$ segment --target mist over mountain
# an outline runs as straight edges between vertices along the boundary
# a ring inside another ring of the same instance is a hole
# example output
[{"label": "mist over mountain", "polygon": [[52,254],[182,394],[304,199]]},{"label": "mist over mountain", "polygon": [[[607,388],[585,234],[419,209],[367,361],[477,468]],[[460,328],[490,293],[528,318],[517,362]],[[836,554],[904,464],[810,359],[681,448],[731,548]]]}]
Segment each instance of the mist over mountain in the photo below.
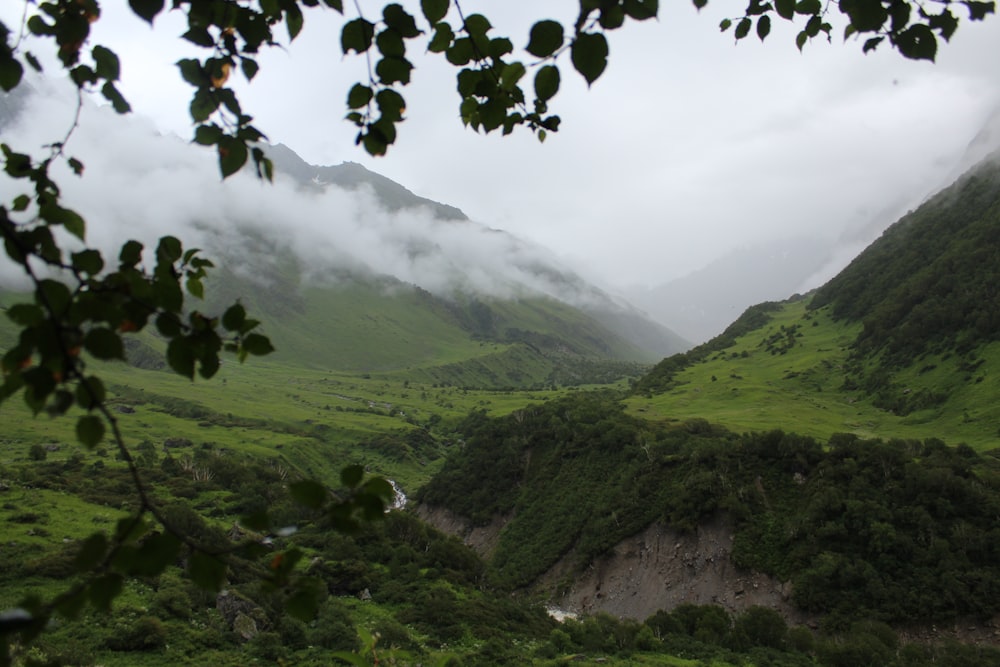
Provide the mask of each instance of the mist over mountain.
[{"label": "mist over mountain", "polygon": [[695,343],[704,342],[721,333],[748,307],[764,301],[779,300],[815,289],[833,278],[898,219],[927,201],[937,192],[949,186],[964,173],[1000,148],[1000,107],[984,121],[962,152],[935,158],[936,167],[916,179],[908,188],[887,190],[885,199],[876,207],[864,207],[836,225],[836,231],[809,228],[811,220],[803,220],[803,234],[747,244],[731,251],[701,268],[667,282],[652,286],[634,285],[621,290],[627,299],[656,319]]},{"label": "mist over mountain", "polygon": [[[142,118],[121,118],[108,109],[85,103],[66,152],[85,164],[84,173],[78,178],[57,160],[53,167],[65,204],[79,211],[88,222],[87,241],[113,257],[124,239],[135,238],[151,248],[161,235],[174,235],[218,261],[228,285],[214,284],[217,294],[250,301],[281,318],[297,305],[321,302],[306,291],[365,284],[370,298],[393,298],[414,288],[457,304],[545,298],[581,310],[598,327],[586,335],[602,343],[569,343],[567,349],[603,353],[612,358],[653,361],[686,348],[688,343],[620,298],[614,298],[565,268],[549,250],[469,220],[459,209],[423,198],[387,178],[353,163],[330,166],[310,166],[286,146],[267,146],[277,169],[273,185],[258,181],[249,168],[220,183],[214,153],[171,136],[157,135]],[[10,105],[0,135],[21,150],[34,150],[36,155],[45,155],[45,145],[62,136],[72,124],[76,103],[42,83],[39,93]],[[490,339],[508,341],[507,329],[525,329],[519,315],[507,314],[496,321],[507,323]],[[24,287],[17,269],[6,263],[0,271],[0,280],[8,287]],[[0,183],[0,195],[11,198],[23,185],[5,177]],[[591,324],[562,327],[566,331],[589,331]],[[540,319],[531,331],[553,332]]]}]

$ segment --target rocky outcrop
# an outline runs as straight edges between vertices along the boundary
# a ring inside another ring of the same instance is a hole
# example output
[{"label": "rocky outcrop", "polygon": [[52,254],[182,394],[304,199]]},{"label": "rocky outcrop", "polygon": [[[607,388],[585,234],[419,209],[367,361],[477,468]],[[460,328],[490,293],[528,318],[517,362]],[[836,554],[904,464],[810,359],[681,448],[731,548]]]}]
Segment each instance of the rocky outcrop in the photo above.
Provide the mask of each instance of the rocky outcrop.
[{"label": "rocky outcrop", "polygon": [[416,513],[419,518],[442,532],[459,537],[464,543],[475,551],[483,558],[489,560],[496,548],[500,532],[509,519],[505,517],[495,517],[487,526],[473,526],[469,520],[444,508],[421,505],[416,508]]},{"label": "rocky outcrop", "polygon": [[[792,623],[804,623],[811,620],[790,602],[791,585],[760,573],[738,569],[730,559],[734,532],[730,522],[721,517],[702,524],[694,533],[681,533],[662,523],[654,523],[643,532],[623,541],[580,573],[574,553],[570,553],[543,575],[533,588],[550,593],[550,604],[566,612],[582,614],[605,612],[615,616],[643,620],[660,609],[670,610],[683,603],[720,605],[732,614],[757,605],[776,609]],[[422,506],[417,509],[418,516],[441,531],[457,536],[487,560],[494,551],[507,518],[497,516],[488,526],[474,527],[464,518],[445,509]]]},{"label": "rocky outcrop", "polygon": [[733,535],[732,527],[724,518],[701,524],[694,533],[681,533],[661,523],[655,523],[641,533],[622,541],[602,558],[592,563],[581,573],[577,572],[572,554],[564,558],[543,577],[538,585],[552,592],[552,603],[567,611],[587,614],[602,611],[616,616],[642,620],[661,609],[669,610],[683,603],[720,605],[732,613],[757,605],[775,608],[791,622],[802,623],[808,619],[790,603],[791,586],[760,573],[740,570],[730,560]]}]

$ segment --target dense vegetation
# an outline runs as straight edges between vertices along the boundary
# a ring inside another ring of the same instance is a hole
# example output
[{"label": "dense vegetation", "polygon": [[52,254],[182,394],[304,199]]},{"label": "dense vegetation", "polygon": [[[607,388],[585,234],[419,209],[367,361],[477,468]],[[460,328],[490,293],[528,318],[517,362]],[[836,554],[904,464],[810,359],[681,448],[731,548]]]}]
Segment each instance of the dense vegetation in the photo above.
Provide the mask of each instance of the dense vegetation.
[{"label": "dense vegetation", "polygon": [[[1000,665],[1000,651],[971,645],[907,643],[890,626],[872,619],[893,615],[879,612],[878,586],[893,583],[892,569],[881,562],[875,582],[844,578],[868,571],[857,546],[838,547],[843,540],[825,516],[822,566],[837,558],[852,563],[839,578],[805,570],[798,576],[818,579],[808,593],[842,605],[861,604],[862,610],[836,610],[822,632],[790,625],[775,611],[755,606],[734,615],[717,606],[682,605],[637,621],[601,614],[557,623],[528,598],[493,587],[490,567],[457,540],[434,531],[407,512],[393,512],[352,537],[329,531],[320,519],[289,501],[286,469],[232,453],[175,442],[169,448],[139,446],[142,471],[158,489],[170,518],[207,543],[223,546],[254,535],[235,526],[232,519],[269,503],[279,520],[300,527],[297,533],[266,540],[277,554],[294,544],[303,553],[296,569],[314,580],[322,599],[316,619],[299,621],[284,612],[279,594],[261,584],[255,563],[241,560],[232,568],[223,594],[206,592],[191,581],[178,560],[160,576],[132,579],[108,612],[88,612],[72,623],[58,623],[35,644],[14,652],[18,664],[112,665],[265,664],[328,665],[334,652],[350,651],[372,660],[487,667],[508,664],[558,665],[571,655],[579,664],[740,665],[851,667],[858,665],[973,667]],[[943,530],[945,516],[963,515],[961,529],[948,537],[965,541],[952,547],[936,541],[934,555],[948,554],[954,570],[939,569],[951,590],[945,596],[929,574],[919,593],[940,609],[968,594],[955,581],[988,587],[992,564],[976,576],[955,555],[973,543],[981,546],[971,560],[998,559],[967,504],[982,503],[977,515],[996,512],[996,465],[968,451],[943,448],[936,442],[877,445],[848,439],[833,443],[829,457],[815,442],[776,433],[739,439],[701,423],[659,437],[649,450],[654,458],[673,458],[668,467],[678,477],[689,466],[702,468],[738,497],[743,480],[763,471],[769,506],[759,496],[739,503],[721,493],[725,505],[740,509],[737,553],[742,561],[761,568],[784,548],[776,522],[800,520],[787,512],[791,495],[782,480],[796,472],[806,474],[810,509],[841,487],[848,470],[859,479],[845,491],[847,507],[868,498],[866,505],[840,513],[853,522],[847,529],[865,531],[865,512],[883,512],[870,477],[888,474],[902,494],[934,491],[937,505],[916,531]],[[57,588],[72,576],[87,523],[111,525],[134,502],[125,469],[104,451],[87,454],[48,453],[5,466],[0,518],[8,564],[0,576],[0,601],[7,606],[25,591]],[[558,421],[558,414],[601,417],[577,434],[577,441],[613,426],[629,429],[611,397],[581,396],[538,411],[537,417]],[[475,413],[462,426],[470,435],[466,451],[505,422]],[[770,565],[775,571],[811,561],[801,553]],[[956,480],[982,477],[986,488],[975,495]],[[991,588],[979,590],[981,610],[992,609]],[[901,461],[912,454],[924,462],[907,472]],[[718,444],[691,466],[697,448]],[[690,503],[688,517],[707,508]],[[903,527],[896,546],[910,533]]]},{"label": "dense vegetation", "polygon": [[770,321],[770,315],[780,309],[780,304],[773,302],[765,302],[750,307],[721,334],[702,344],[686,352],[672,355],[659,362],[634,385],[635,393],[661,393],[673,387],[677,373],[730,347],[741,337],[758,330]]},{"label": "dense vegetation", "polygon": [[863,327],[853,346],[855,357],[850,381],[877,397],[882,407],[903,414],[945,401],[946,394],[933,392],[902,398],[893,382],[893,373],[926,357],[955,356],[974,372],[978,360],[976,353],[981,346],[1000,339],[1000,184],[1000,164],[988,161],[976,167],[962,178],[892,226],[841,273],[817,291],[811,303],[812,309],[830,305],[834,317],[863,322]]},{"label": "dense vegetation", "polygon": [[824,614],[835,628],[864,618],[896,622],[943,620],[970,615],[986,619],[1000,610],[1000,461],[993,455],[981,456],[969,447],[949,448],[939,441],[865,441],[849,435],[836,436],[827,443],[778,431],[736,435],[697,419],[677,427],[656,427],[626,414],[613,396],[593,394],[556,401],[498,419],[473,414],[461,427],[467,444],[420,493],[421,502],[444,506],[481,524],[495,515],[510,516],[490,564],[492,580],[504,588],[528,586],[566,555],[583,568],[621,540],[658,520],[681,530],[695,530],[704,518],[721,513],[735,521],[734,562],[794,583],[794,602],[804,610]]}]

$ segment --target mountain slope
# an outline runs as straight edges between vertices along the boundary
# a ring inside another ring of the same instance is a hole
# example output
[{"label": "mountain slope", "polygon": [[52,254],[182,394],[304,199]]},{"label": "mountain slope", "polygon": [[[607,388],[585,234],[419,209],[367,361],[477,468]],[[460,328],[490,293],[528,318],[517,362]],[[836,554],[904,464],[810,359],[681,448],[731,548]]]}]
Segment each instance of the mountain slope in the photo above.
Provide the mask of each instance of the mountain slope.
[{"label": "mountain slope", "polygon": [[837,431],[888,437],[918,437],[929,434],[982,447],[995,445],[1000,364],[1000,166],[988,160],[896,223],[835,278],[807,298],[781,304],[763,304],[748,311],[721,336],[684,354],[665,359],[638,383],[633,409],[649,415],[710,416],[738,429],[794,424],[796,429],[825,438]]}]

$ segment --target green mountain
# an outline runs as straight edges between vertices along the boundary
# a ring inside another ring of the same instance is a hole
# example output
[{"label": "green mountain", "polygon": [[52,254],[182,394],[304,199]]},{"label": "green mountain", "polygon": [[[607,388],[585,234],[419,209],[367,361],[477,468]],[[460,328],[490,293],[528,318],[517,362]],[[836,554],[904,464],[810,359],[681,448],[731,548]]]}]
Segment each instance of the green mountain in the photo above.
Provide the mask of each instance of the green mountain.
[{"label": "green mountain", "polygon": [[839,275],[816,293],[751,307],[721,335],[686,352],[666,358],[638,382],[626,401],[613,394],[574,396],[502,416],[472,415],[460,426],[465,445],[419,493],[423,517],[462,536],[488,559],[490,576],[497,586],[530,591],[568,609],[641,618],[688,603],[720,605],[733,613],[760,604],[780,611],[787,619],[845,629],[864,619],[919,626],[967,617],[973,627],[1000,612],[989,590],[1000,590],[995,514],[1000,505],[1000,469],[997,445],[1000,420],[1000,329],[996,325],[1000,238],[1000,165],[987,161],[899,221]]},{"label": "green mountain", "polygon": [[794,423],[796,429],[824,438],[835,432],[851,432],[862,436],[913,437],[927,433],[980,447],[994,447],[1000,415],[995,398],[1000,395],[1000,297],[996,287],[1000,282],[1000,165],[987,160],[897,222],[837,276],[812,294],[782,303],[765,303],[750,309],[718,337],[685,353],[665,359],[638,383],[632,409],[651,415],[709,415],[738,430]]},{"label": "green mountain", "polygon": [[[360,204],[357,223],[364,229],[369,215],[379,217],[381,239],[401,261],[450,272],[445,283],[432,289],[385,274],[385,265],[371,266],[350,257],[304,259],[302,251],[278,244],[264,230],[215,230],[209,254],[220,261],[209,283],[210,304],[220,306],[237,298],[259,319],[278,350],[273,359],[282,363],[477,387],[523,387],[612,381],[641,373],[641,366],[687,347],[687,343],[631,306],[608,295],[569,272],[546,261],[542,253],[500,231],[488,230],[470,221],[457,209],[422,198],[389,180],[354,163],[322,168],[308,165],[285,146],[268,148],[278,172],[294,178],[299,198],[319,197],[328,192],[367,190],[382,213]],[[467,285],[466,273],[478,267],[457,260],[435,235],[444,237],[457,231],[476,244],[505,253],[512,266],[497,268],[490,278],[498,283],[481,288]],[[408,229],[407,215],[429,216],[415,232]],[[386,211],[396,217],[385,223]]]}]

